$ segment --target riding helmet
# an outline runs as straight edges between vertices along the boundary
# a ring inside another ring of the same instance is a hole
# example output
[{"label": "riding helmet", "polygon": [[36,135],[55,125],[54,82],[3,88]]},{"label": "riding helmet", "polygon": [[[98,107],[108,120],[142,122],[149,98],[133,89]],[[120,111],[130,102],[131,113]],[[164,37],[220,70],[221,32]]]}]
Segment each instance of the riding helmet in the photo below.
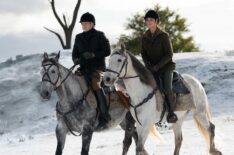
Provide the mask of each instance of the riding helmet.
[{"label": "riding helmet", "polygon": [[155,11],[153,10],[149,10],[145,15],[144,19],[146,20],[146,18],[153,18],[157,21],[159,22],[160,20],[159,14]]},{"label": "riding helmet", "polygon": [[88,13],[84,13],[81,17],[80,20],[80,24],[82,22],[93,22],[95,25],[95,19],[94,15],[90,14],[92,13],[86,12]]}]

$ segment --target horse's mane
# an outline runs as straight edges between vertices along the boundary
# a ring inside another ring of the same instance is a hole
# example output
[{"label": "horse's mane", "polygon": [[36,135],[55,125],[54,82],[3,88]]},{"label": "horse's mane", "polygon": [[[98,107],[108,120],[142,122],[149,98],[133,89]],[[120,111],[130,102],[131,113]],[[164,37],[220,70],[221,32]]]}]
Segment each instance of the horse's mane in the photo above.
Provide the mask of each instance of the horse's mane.
[{"label": "horse's mane", "polygon": [[155,81],[153,76],[151,72],[136,58],[131,52],[127,51],[127,52],[131,59],[132,63],[133,66],[136,72],[139,76],[141,81],[148,85],[156,86],[155,85]]}]

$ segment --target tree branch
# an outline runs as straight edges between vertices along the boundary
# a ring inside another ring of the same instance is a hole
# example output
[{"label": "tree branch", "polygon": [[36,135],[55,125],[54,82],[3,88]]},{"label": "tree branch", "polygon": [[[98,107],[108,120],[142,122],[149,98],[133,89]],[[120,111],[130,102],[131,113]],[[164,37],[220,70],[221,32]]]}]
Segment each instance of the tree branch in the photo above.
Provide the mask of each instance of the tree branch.
[{"label": "tree branch", "polygon": [[53,12],[57,20],[62,27],[62,28],[66,28],[65,27],[57,13],[55,8],[55,4],[54,0],[50,0],[52,1],[49,1],[51,5]]},{"label": "tree branch", "polygon": [[66,28],[68,28],[67,21],[65,15],[66,14],[63,14],[63,18],[65,25]]},{"label": "tree branch", "polygon": [[72,29],[73,29],[75,25],[77,17],[78,12],[81,4],[81,0],[78,0],[78,1],[74,10],[73,15],[72,21],[70,26],[68,27]]},{"label": "tree branch", "polygon": [[61,44],[64,50],[65,46],[64,43],[60,35],[59,33],[58,35],[58,33],[54,31],[49,29],[50,28],[44,27],[46,30],[56,35],[60,41]]}]

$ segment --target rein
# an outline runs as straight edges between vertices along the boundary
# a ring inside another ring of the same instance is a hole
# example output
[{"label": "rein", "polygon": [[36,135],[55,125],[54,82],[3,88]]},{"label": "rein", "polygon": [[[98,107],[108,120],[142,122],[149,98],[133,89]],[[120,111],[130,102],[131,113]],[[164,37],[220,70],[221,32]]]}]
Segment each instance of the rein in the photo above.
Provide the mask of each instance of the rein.
[{"label": "rein", "polygon": [[77,102],[75,103],[77,104],[72,104],[72,106],[71,110],[70,110],[66,112],[62,112],[59,107],[59,102],[57,102],[56,107],[56,112],[63,117],[65,123],[68,129],[72,135],[77,136],[81,136],[82,134],[80,133],[79,135],[75,134],[71,128],[70,127],[70,126],[67,116],[68,115],[74,112],[78,109],[79,105],[80,105],[84,102],[82,101],[85,101],[88,94],[90,90],[89,88],[84,95],[83,93],[83,97]]},{"label": "rein", "polygon": [[138,117],[137,112],[137,108],[138,108],[149,101],[155,94],[155,93],[158,88],[156,86],[152,91],[152,92],[148,94],[146,98],[144,98],[141,102],[136,105],[132,105],[130,101],[130,105],[133,109],[134,107],[134,112],[137,120],[140,125],[142,125],[139,120]]}]

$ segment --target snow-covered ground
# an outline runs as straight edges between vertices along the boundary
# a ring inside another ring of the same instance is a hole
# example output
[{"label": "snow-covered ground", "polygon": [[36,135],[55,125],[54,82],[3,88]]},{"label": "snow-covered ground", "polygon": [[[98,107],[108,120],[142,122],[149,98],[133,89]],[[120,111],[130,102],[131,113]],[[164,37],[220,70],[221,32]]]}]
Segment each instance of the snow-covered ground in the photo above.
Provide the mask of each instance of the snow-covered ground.
[{"label": "snow-covered ground", "polygon": [[[9,60],[0,64],[0,151],[0,155],[39,155],[37,154],[49,155],[54,154],[56,146],[56,140],[54,130],[56,125],[55,110],[55,104],[57,100],[55,93],[49,101],[42,101],[38,93],[40,84],[40,69],[41,55],[18,56],[15,60]],[[208,95],[209,100],[214,122],[216,126],[216,141],[218,146],[225,155],[234,155],[234,102],[234,53],[197,53],[175,54],[175,60],[177,63],[177,70],[181,73],[187,73],[192,75],[199,79],[203,84]],[[122,149],[123,131],[118,127],[108,131],[94,134],[91,146],[90,155],[120,155]],[[181,155],[206,155],[208,152],[205,141],[199,133],[190,115],[183,125],[183,142],[181,150]],[[150,155],[169,155],[173,154],[174,144],[174,139],[172,130],[169,128],[159,130],[166,142],[156,142],[149,137],[145,145]],[[81,138],[69,135],[66,142],[64,154],[69,155],[79,154],[81,147]],[[72,65],[70,52],[63,52],[61,56],[61,63],[68,67]],[[135,145],[133,144],[130,149],[129,154],[135,154]]]}]

